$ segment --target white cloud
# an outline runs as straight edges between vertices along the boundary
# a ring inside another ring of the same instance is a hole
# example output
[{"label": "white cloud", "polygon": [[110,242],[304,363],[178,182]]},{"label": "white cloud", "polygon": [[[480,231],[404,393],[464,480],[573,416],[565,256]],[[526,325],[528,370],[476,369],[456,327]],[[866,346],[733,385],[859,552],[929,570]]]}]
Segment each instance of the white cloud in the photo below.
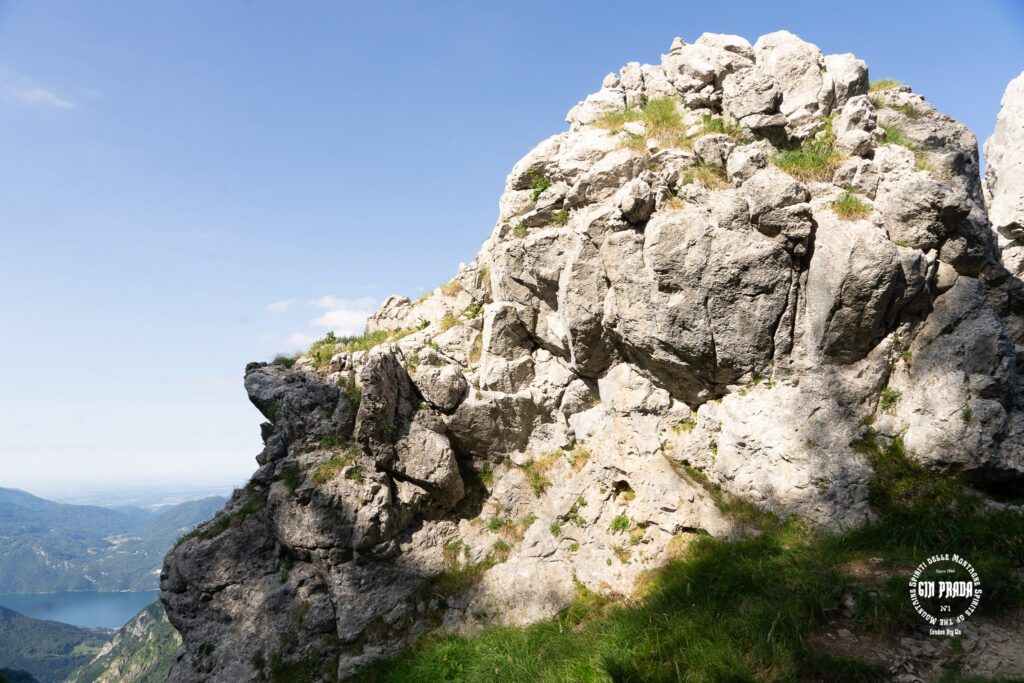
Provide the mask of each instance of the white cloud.
[{"label": "white cloud", "polygon": [[288,312],[295,302],[295,298],[287,300],[273,303],[267,305],[266,309],[269,313],[276,314],[284,313]]},{"label": "white cloud", "polygon": [[284,339],[285,346],[289,348],[305,348],[310,346],[318,337],[300,332],[296,332]]},{"label": "white cloud", "polygon": [[263,334],[259,337],[264,341],[272,345],[275,352],[289,352],[307,349],[312,343],[322,335],[313,335],[302,332],[295,332],[285,337],[274,334]]},{"label": "white cloud", "polygon": [[26,87],[19,87],[11,88],[7,91],[15,98],[31,105],[39,105],[50,106],[58,108],[70,109],[78,107],[75,103],[61,97],[49,90],[37,85]]},{"label": "white cloud", "polygon": [[[367,318],[377,309],[377,302],[373,298],[365,297],[354,299],[347,299],[327,295],[317,299],[308,301],[307,305],[326,310],[323,314],[310,321],[309,326],[331,331],[340,336],[358,336],[363,334]],[[316,334],[309,334],[299,331],[284,337],[273,335],[263,335],[263,339],[284,350],[305,350],[315,341],[323,336],[323,332]],[[267,305],[267,310],[272,313],[283,313],[293,307],[297,302],[293,299]]]},{"label": "white cloud", "polygon": [[39,106],[63,109],[72,109],[77,108],[77,104],[66,97],[62,97],[51,89],[19,73],[6,65],[0,64],[0,96],[6,99],[16,101],[29,106]]},{"label": "white cloud", "polygon": [[367,317],[376,310],[376,301],[370,297],[366,297],[350,300],[327,295],[309,303],[317,307],[327,309],[327,312],[311,321],[311,325],[332,330],[336,333],[345,336],[357,336],[364,332]]}]

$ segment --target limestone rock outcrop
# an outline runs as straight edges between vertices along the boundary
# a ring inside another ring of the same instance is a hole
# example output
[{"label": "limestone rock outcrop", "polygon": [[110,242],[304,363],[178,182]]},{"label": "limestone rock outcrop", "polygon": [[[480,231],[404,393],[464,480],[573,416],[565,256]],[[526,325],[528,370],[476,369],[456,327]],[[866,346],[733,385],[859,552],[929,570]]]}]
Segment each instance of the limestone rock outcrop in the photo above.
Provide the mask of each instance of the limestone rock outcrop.
[{"label": "limestone rock outcrop", "polygon": [[1024,251],[1021,247],[1021,241],[1024,237],[1024,72],[1010,82],[1004,94],[994,132],[985,143],[984,150],[986,159],[985,194],[990,219],[1002,245],[1005,265],[1019,277],[1024,271]]},{"label": "limestone rock outcrop", "polygon": [[[438,629],[471,632],[483,623],[521,624],[551,616],[571,601],[577,586],[629,595],[642,571],[663,561],[693,534],[729,535],[739,532],[714,502],[721,492],[835,530],[872,518],[867,492],[872,466],[852,444],[863,438],[903,438],[911,456],[938,470],[961,472],[979,487],[1024,478],[1024,414],[1018,374],[1024,310],[1019,268],[1004,268],[999,247],[1019,238],[1022,85],[1011,86],[992,141],[984,197],[975,136],[904,86],[868,95],[868,67],[850,54],[830,55],[782,30],[751,43],[737,36],[704,34],[692,45],[678,38],[658,65],[627,64],[568,113],[569,130],[543,141],[514,166],[506,181],[496,225],[476,257],[447,284],[418,302],[391,296],[370,319],[361,343],[323,342],[291,367],[257,362],[246,367],[245,387],[266,420],[258,470],[222,513],[167,554],[160,596],[185,645],[170,680],[242,681],[261,677],[268,666],[299,666],[342,678]],[[813,169],[790,162],[802,149],[825,157]],[[985,195],[1001,237],[992,232]]]}]

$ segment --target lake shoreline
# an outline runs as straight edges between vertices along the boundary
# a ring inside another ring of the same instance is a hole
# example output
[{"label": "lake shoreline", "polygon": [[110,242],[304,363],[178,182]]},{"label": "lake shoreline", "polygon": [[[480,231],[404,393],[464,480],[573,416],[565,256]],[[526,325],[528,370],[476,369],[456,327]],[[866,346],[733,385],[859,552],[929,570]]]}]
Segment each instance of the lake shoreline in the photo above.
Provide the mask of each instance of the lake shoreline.
[{"label": "lake shoreline", "polygon": [[0,605],[31,618],[68,624],[83,628],[109,630],[120,628],[143,609],[157,600],[158,590],[142,591],[66,591],[47,593],[28,593],[0,594]]}]

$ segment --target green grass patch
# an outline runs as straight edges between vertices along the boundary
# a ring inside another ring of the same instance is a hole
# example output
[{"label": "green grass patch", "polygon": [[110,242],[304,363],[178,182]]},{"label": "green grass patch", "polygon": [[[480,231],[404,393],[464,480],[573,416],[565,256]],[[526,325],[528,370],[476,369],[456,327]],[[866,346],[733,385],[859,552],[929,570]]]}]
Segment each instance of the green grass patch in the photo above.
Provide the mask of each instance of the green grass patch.
[{"label": "green grass patch", "polygon": [[681,118],[677,106],[677,99],[672,97],[665,97],[652,99],[642,107],[644,119],[648,125],[655,129],[664,129],[677,127],[682,123]]},{"label": "green grass patch", "polygon": [[345,479],[354,481],[358,484],[362,484],[364,481],[364,474],[365,468],[361,466],[354,466],[347,471],[345,475]]},{"label": "green grass patch", "polygon": [[555,457],[551,456],[538,460],[531,460],[521,467],[521,468],[527,476],[527,482],[534,494],[539,496],[551,486],[551,481],[546,477],[545,472]]},{"label": "green grass patch", "polygon": [[287,467],[283,470],[281,479],[287,489],[291,495],[294,495],[298,487],[302,481],[301,469],[296,465]]},{"label": "green grass patch", "polygon": [[680,432],[692,432],[696,425],[695,417],[691,416],[685,420],[671,427],[672,431],[679,433]]},{"label": "green grass patch", "polygon": [[641,109],[631,108],[626,109],[608,112],[601,117],[594,125],[600,127],[609,129],[613,133],[621,132],[623,124],[632,121],[644,120],[644,113]]},{"label": "green grass patch", "polygon": [[915,154],[915,169],[922,171],[932,172],[934,168],[929,160],[927,152],[922,149],[919,145],[907,137],[903,130],[896,125],[880,123],[879,125],[885,130],[885,135],[881,142],[884,144],[893,144],[905,147]]},{"label": "green grass patch", "polygon": [[286,368],[292,368],[297,360],[296,356],[292,355],[278,354],[273,358],[272,364],[282,366]]},{"label": "green grass patch", "polygon": [[463,291],[463,286],[456,280],[454,279],[439,288],[444,296],[452,297]]},{"label": "green grass patch", "polygon": [[700,163],[691,167],[687,168],[682,181],[683,186],[694,182],[698,183],[707,189],[712,190],[728,188],[730,184],[725,171],[722,167]]},{"label": "green grass patch", "polygon": [[919,118],[923,113],[913,104],[906,104],[904,105],[887,105],[888,108],[898,112],[910,118]]},{"label": "green grass patch", "polygon": [[392,341],[396,341],[417,330],[411,327],[404,329],[381,330],[356,337],[338,337],[333,331],[329,332],[323,337],[314,342],[304,355],[312,359],[315,368],[319,370],[328,366],[332,357],[341,352],[367,351],[380,344]]},{"label": "green grass patch", "polygon": [[706,114],[702,116],[702,125],[703,129],[701,134],[710,134],[715,133],[728,135],[736,141],[742,143],[746,142],[743,137],[741,126],[733,122],[728,122],[720,118],[715,118]]},{"label": "green grass patch", "polygon": [[613,134],[621,132],[623,124],[632,121],[642,121],[646,124],[645,135],[628,134],[623,146],[640,151],[647,151],[646,140],[654,137],[664,147],[690,148],[692,141],[687,135],[681,116],[677,108],[678,99],[673,97],[664,97],[650,100],[639,109],[632,108],[610,112],[594,123],[595,126],[609,129]]},{"label": "green grass patch", "polygon": [[524,238],[528,234],[529,230],[526,226],[521,223],[515,226],[511,232],[511,235],[515,238],[519,239]]},{"label": "green grass patch", "polygon": [[333,455],[326,461],[317,465],[313,472],[312,479],[316,485],[323,485],[335,478],[340,471],[355,459],[357,446],[352,445],[347,453],[343,456],[336,454]]},{"label": "green grass patch", "polygon": [[560,210],[553,213],[551,218],[552,224],[561,226],[567,223],[569,218],[568,211],[564,210]]},{"label": "green grass patch", "polygon": [[835,213],[843,219],[854,220],[868,217],[871,212],[871,206],[866,202],[859,198],[852,189],[847,189],[841,197],[832,204],[832,208]]},{"label": "green grass patch", "polygon": [[486,487],[492,487],[494,483],[494,474],[490,462],[485,461],[481,469],[477,474]]},{"label": "green grass patch", "polygon": [[872,81],[869,85],[869,92],[875,92],[895,88],[902,85],[900,81],[888,78],[883,78]]},{"label": "green grass patch", "polygon": [[919,147],[905,135],[905,133],[898,126],[890,124],[881,123],[879,124],[885,131],[885,135],[882,142],[888,144],[894,144],[902,146],[916,153],[919,151]]},{"label": "green grass patch", "polygon": [[630,149],[641,152],[646,151],[647,147],[645,136],[632,133],[627,133],[623,146]]},{"label": "green grass patch", "polygon": [[581,443],[577,443],[571,450],[563,453],[572,471],[576,471],[582,468],[591,456],[591,452]]},{"label": "green grass patch", "polygon": [[827,117],[822,120],[823,132],[806,141],[798,149],[783,150],[771,156],[770,161],[783,171],[803,181],[825,181],[830,179],[842,156],[834,147],[835,138],[832,129],[832,117]]}]

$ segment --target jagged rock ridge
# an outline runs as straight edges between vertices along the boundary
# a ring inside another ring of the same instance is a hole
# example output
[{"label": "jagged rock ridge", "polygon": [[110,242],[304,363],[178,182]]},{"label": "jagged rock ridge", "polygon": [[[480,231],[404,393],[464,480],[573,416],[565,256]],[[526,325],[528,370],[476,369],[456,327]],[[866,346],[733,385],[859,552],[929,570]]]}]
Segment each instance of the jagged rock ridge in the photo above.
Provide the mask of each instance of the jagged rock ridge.
[{"label": "jagged rock ridge", "polygon": [[[234,681],[298,672],[344,676],[433,629],[472,630],[482,623],[524,623],[548,617],[571,601],[578,581],[592,590],[629,594],[642,570],[665,560],[691,533],[733,534],[702,482],[772,510],[840,529],[870,518],[867,460],[850,446],[873,428],[883,438],[902,437],[913,456],[935,468],[963,472],[981,487],[1019,478],[1024,470],[1017,347],[1022,339],[1020,281],[1003,266],[985,208],[974,134],[902,86],[868,94],[868,67],[851,55],[829,55],[783,30],[756,41],[706,33],[691,45],[677,38],[659,65],[628,64],[567,114],[570,130],[541,142],[513,168],[500,201],[498,222],[474,261],[423,301],[391,296],[367,324],[368,339],[356,348],[325,341],[294,365],[250,363],[244,380],[251,399],[267,418],[259,469],[219,516],[167,555],[160,596],[185,643],[170,679]],[[815,154],[826,159],[810,168],[792,162]]]}]

